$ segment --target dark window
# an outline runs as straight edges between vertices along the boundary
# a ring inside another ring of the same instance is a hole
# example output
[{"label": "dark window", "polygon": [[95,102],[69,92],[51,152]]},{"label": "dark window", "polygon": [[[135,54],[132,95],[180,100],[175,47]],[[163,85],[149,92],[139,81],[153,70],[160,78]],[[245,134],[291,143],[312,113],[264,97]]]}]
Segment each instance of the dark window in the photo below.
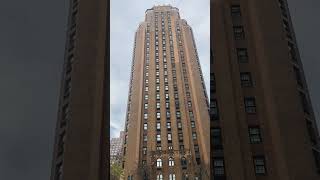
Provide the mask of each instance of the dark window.
[{"label": "dark window", "polygon": [[200,157],[196,157],[196,161],[199,166],[201,164],[201,160]]},{"label": "dark window", "polygon": [[314,159],[315,161],[316,167],[318,171],[319,174],[320,172],[320,152],[315,150],[313,150]]},{"label": "dark window", "polygon": [[240,63],[244,63],[248,62],[248,52],[246,48],[237,48],[237,54],[238,60]]},{"label": "dark window", "polygon": [[245,100],[245,111],[248,113],[252,113],[250,114],[255,113],[256,113],[256,107],[255,98],[253,97],[246,97]]},{"label": "dark window", "polygon": [[210,92],[211,90],[214,94],[216,91],[216,85],[214,73],[210,73]]},{"label": "dark window", "polygon": [[308,133],[311,141],[314,145],[315,144],[317,143],[317,136],[316,136],[314,127],[311,121],[307,120],[306,119]]},{"label": "dark window", "polygon": [[232,5],[231,8],[231,14],[233,17],[237,17],[241,16],[241,12],[240,5]]},{"label": "dark window", "polygon": [[211,143],[213,146],[213,150],[217,149],[221,149],[223,148],[222,144],[221,129],[219,128],[212,128],[211,131],[211,138],[212,136],[211,141],[212,141]]},{"label": "dark window", "polygon": [[306,97],[304,93],[303,92],[299,92],[301,100],[301,101],[303,108],[304,112],[308,114],[309,114],[309,105]]},{"label": "dark window", "polygon": [[287,36],[289,39],[293,39],[292,38],[291,32],[289,24],[287,20],[283,19],[283,25],[285,29]]},{"label": "dark window", "polygon": [[297,56],[296,51],[294,46],[295,45],[290,42],[288,42],[289,53],[290,55],[291,60],[296,61],[297,61]]},{"label": "dark window", "polygon": [[261,143],[262,141],[260,129],[259,127],[249,127],[249,133],[250,143],[253,144]]},{"label": "dark window", "polygon": [[294,67],[294,71],[297,83],[300,87],[303,87],[302,79],[300,70],[296,67],[294,65],[293,69]]},{"label": "dark window", "polygon": [[241,86],[244,87],[250,87],[252,86],[252,82],[251,73],[249,72],[241,72],[240,74]]},{"label": "dark window", "polygon": [[265,160],[264,156],[257,156],[252,159],[254,159],[255,173],[257,175],[265,175],[266,173]]},{"label": "dark window", "polygon": [[224,160],[223,158],[214,158],[213,161],[213,172],[214,178],[219,178],[217,177],[225,176]]},{"label": "dark window", "polygon": [[186,169],[187,167],[187,161],[185,157],[182,157],[181,160],[181,165],[183,169]]},{"label": "dark window", "polygon": [[180,142],[183,141],[183,134],[182,133],[178,133],[178,137]]},{"label": "dark window", "polygon": [[245,37],[245,35],[243,26],[235,26],[233,27],[234,35],[235,40],[243,40]]},{"label": "dark window", "polygon": [[210,105],[210,111],[211,119],[214,120],[218,120],[219,118],[219,112],[218,108],[217,101],[218,100],[215,99],[211,100]]}]

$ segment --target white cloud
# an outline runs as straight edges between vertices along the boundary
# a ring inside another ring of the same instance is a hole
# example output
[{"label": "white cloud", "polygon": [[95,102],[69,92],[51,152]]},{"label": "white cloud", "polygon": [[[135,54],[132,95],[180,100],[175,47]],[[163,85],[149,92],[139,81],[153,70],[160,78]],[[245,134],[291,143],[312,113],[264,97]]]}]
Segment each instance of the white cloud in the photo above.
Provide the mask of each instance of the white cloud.
[{"label": "white cloud", "polygon": [[111,100],[111,104],[110,108],[111,114],[110,121],[111,137],[115,137],[119,135],[119,131],[124,129],[126,113],[127,98],[129,86],[129,81],[131,69],[132,54],[133,48],[134,35],[139,23],[144,21],[145,10],[154,6],[155,5],[170,5],[179,7],[181,18],[186,19],[193,30],[198,51],[201,65],[208,93],[209,93],[210,64],[210,9],[210,0],[120,0],[111,0],[110,35],[110,52],[111,76],[110,80],[111,86],[110,96]]}]

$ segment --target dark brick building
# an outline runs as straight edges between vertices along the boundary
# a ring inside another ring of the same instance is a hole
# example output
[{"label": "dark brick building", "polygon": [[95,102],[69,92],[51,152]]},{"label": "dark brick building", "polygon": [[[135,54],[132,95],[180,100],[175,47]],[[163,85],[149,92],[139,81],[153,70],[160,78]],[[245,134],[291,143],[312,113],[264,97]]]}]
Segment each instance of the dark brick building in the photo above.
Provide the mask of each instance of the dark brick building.
[{"label": "dark brick building", "polygon": [[319,180],[320,160],[318,135],[315,119],[301,62],[286,0],[212,0],[211,5],[211,56],[211,156],[212,178],[216,180],[224,179],[241,180]]}]

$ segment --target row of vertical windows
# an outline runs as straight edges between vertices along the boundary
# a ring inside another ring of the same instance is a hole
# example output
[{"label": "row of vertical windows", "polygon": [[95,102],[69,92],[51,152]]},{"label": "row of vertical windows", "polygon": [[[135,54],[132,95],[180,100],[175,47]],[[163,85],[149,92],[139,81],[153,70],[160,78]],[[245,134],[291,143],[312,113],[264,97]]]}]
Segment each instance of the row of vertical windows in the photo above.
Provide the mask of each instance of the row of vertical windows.
[{"label": "row of vertical windows", "polygon": [[[177,24],[177,30],[176,28],[179,44],[180,59],[181,61],[183,66],[182,67],[184,79],[184,83],[186,91],[186,93],[190,94],[190,90],[188,82],[187,73],[185,65],[185,61],[184,56],[182,38],[182,32],[178,23]],[[198,142],[197,141],[197,137],[196,128],[192,122],[194,122],[194,116],[191,108],[189,111],[190,124],[191,123],[193,124],[191,128],[192,128],[192,138],[194,141],[194,149],[196,149],[195,146],[197,146]],[[198,165],[201,163],[200,160],[200,152],[195,150],[196,160],[196,161]],[[192,104],[190,95],[187,95],[187,103],[191,102]]]},{"label": "row of vertical windows", "polygon": [[[225,168],[224,161],[223,157],[217,157],[213,159],[213,174],[214,178],[220,179],[224,179],[220,177],[225,177]],[[267,173],[266,170],[266,166],[265,157],[263,156],[254,156],[253,158],[253,162],[256,176],[257,175],[264,175]]]},{"label": "row of vertical windows", "polygon": [[[266,169],[265,160],[264,156],[254,156],[253,161],[256,175],[266,175]],[[218,178],[219,177],[225,177],[224,166],[224,162],[223,157],[218,157],[214,159],[214,177]],[[259,127],[248,127],[249,135],[249,139],[251,144],[256,144],[262,142],[261,131]],[[213,128],[212,131],[212,143],[216,149],[222,148],[221,132],[221,128]],[[250,114],[256,113],[256,102],[254,97],[245,97],[244,100],[245,107],[245,111]],[[252,87],[253,83],[252,78],[250,72],[241,72],[240,75],[241,87]],[[237,51],[238,61],[242,63],[248,62],[248,53],[246,48],[238,48]],[[234,34],[235,40],[243,40],[245,37],[244,30],[242,26],[234,26]],[[218,108],[216,100],[213,99],[211,106],[213,118],[214,116],[216,120],[219,117],[218,112]],[[240,6],[236,5],[231,7],[231,13],[233,17],[240,17],[241,15]],[[306,101],[305,99],[301,101]],[[215,88],[215,83],[214,86]],[[306,98],[301,98],[304,99]],[[307,103],[302,103],[305,104]]]},{"label": "row of vertical windows", "polygon": [[[285,1],[286,0],[278,0],[282,16],[283,27],[286,34],[289,53],[289,55],[290,59],[294,62],[293,64],[293,68],[294,74],[298,87],[302,88],[303,90],[304,86],[304,82],[301,73],[302,73],[300,69],[295,64],[297,63],[298,59],[297,49],[295,43],[294,45],[295,40],[293,38],[293,32],[291,29],[290,22],[289,24],[287,5]],[[310,103],[307,98],[305,93],[299,90],[298,89],[300,98],[303,111],[307,114],[310,114],[311,109],[310,104]],[[307,126],[307,130],[309,134],[310,140],[313,145],[317,145],[317,135],[315,134],[315,130],[314,125],[311,121],[307,120],[306,119]],[[313,152],[316,166],[318,170],[318,173],[320,173],[320,159],[319,152],[315,150]]]},{"label": "row of vertical windows", "polygon": [[[78,11],[78,2],[77,0],[73,0],[72,3],[71,13],[69,23],[68,39],[69,39],[68,43],[68,47],[67,56],[65,64],[65,73],[63,96],[64,105],[62,107],[62,115],[61,117],[59,126],[62,130],[62,132],[58,135],[57,144],[58,148],[57,149],[57,158],[63,156],[65,147],[64,149],[66,138],[66,130],[65,130],[67,123],[68,120],[70,120],[70,109],[68,101],[68,97],[70,96],[71,92],[71,77],[72,67],[74,59],[74,52],[76,37],[76,22]],[[55,174],[54,176],[55,180],[60,180],[62,179],[63,167],[63,159],[62,161],[58,162],[55,167]]]}]

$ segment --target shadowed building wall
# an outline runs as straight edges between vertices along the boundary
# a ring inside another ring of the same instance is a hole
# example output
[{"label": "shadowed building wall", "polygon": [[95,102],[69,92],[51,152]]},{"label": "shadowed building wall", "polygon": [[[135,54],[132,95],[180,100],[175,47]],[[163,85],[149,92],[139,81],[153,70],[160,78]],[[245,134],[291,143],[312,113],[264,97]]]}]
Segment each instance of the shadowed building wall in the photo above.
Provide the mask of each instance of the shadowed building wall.
[{"label": "shadowed building wall", "polygon": [[69,21],[67,31],[64,68],[62,78],[59,105],[58,119],[56,129],[52,167],[51,180],[105,180],[109,177],[108,170],[109,163],[107,159],[109,154],[107,146],[108,136],[108,128],[106,113],[107,109],[106,105],[107,99],[106,91],[107,47],[108,42],[107,29],[107,2],[103,0],[70,0]]},{"label": "shadowed building wall", "polygon": [[211,73],[211,143],[212,175],[213,179],[261,180],[315,180],[320,179],[319,170],[320,164],[318,133],[307,87],[286,0],[263,0],[259,1],[247,0],[215,0],[211,2],[212,46]]}]

